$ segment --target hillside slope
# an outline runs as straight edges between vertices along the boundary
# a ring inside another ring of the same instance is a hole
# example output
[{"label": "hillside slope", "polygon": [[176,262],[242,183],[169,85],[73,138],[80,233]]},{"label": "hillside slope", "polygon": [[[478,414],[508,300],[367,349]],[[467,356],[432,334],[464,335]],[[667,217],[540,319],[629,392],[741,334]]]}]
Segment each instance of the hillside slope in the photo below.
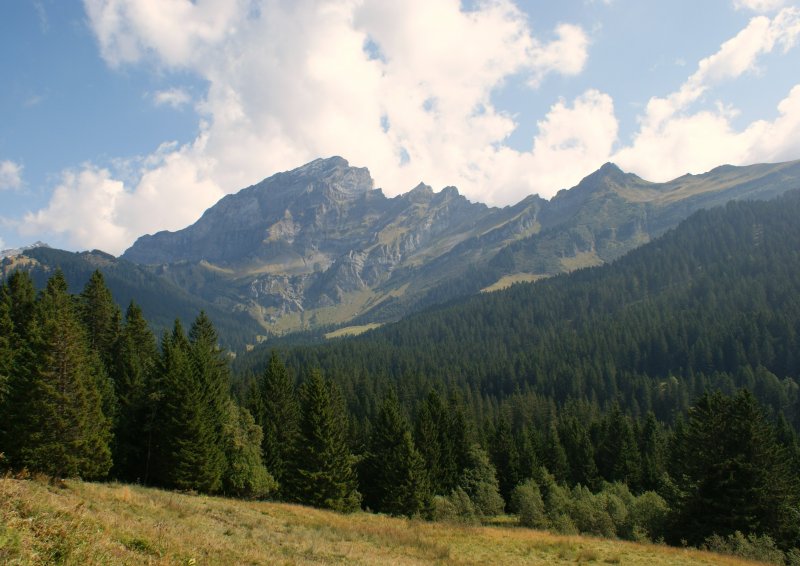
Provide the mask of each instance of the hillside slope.
[{"label": "hillside slope", "polygon": [[344,515],[297,506],[187,495],[134,486],[67,481],[58,486],[6,477],[0,478],[0,562],[9,566],[57,564],[89,566],[102,565],[178,564],[216,565],[263,564],[393,564],[397,565],[564,564],[587,562],[635,565],[743,565],[752,563],[730,557],[692,550],[590,538],[560,536],[514,527],[469,527],[392,518],[364,513]]},{"label": "hillside slope", "polygon": [[212,318],[225,346],[234,349],[244,349],[245,344],[253,342],[254,336],[260,332],[260,327],[246,314],[221,309],[214,303],[189,293],[167,280],[133,263],[117,259],[107,253],[96,251],[75,253],[46,247],[36,247],[0,260],[0,281],[15,271],[22,268],[30,273],[37,288],[43,288],[57,267],[63,271],[70,286],[70,292],[79,293],[95,270],[100,270],[116,302],[124,312],[131,300],[135,301],[142,309],[157,335],[172,327],[175,317],[188,324],[203,310]]},{"label": "hillside slope", "polygon": [[[287,361],[296,368],[316,364],[348,381],[367,376],[388,376],[392,381],[412,383],[421,397],[429,387],[444,383],[503,399],[522,387],[561,402],[569,398],[595,399],[602,403],[620,397],[644,411],[654,409],[662,420],[671,420],[671,411],[702,392],[711,377],[755,389],[761,399],[792,418],[800,418],[796,380],[800,379],[800,258],[800,191],[793,191],[772,202],[733,202],[724,207],[696,213],[674,230],[613,263],[477,297],[417,315],[357,337],[311,348],[291,350]],[[239,368],[261,371],[267,346],[239,362]]]}]

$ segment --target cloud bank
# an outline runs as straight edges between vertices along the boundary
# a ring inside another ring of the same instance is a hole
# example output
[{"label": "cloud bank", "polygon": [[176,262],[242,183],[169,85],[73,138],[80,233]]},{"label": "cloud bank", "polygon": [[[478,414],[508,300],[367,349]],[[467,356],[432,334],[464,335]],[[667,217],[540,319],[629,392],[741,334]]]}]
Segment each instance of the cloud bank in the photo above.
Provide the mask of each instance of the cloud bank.
[{"label": "cloud bank", "polygon": [[[378,186],[391,196],[408,190],[422,180],[436,187],[455,185],[471,199],[498,205],[513,203],[534,192],[547,196],[568,187],[609,159],[653,181],[705,170],[719,164],[788,159],[800,154],[800,84],[785,95],[774,121],[757,121],[737,131],[732,122],[737,110],[721,103],[711,110],[696,108],[716,85],[755,71],[762,55],[795,47],[800,29],[799,11],[765,0],[737,1],[742,7],[775,14],[754,16],[743,30],[698,64],[696,69],[674,93],[653,97],[640,117],[639,129],[631,140],[618,140],[619,127],[611,95],[592,88],[572,100],[555,100],[540,120],[529,150],[518,151],[506,143],[517,125],[515,117],[492,103],[492,94],[514,77],[535,89],[554,76],[570,77],[582,73],[590,56],[590,36],[581,27],[565,22],[544,33],[534,33],[526,16],[509,0],[486,0],[467,10],[458,0],[410,0],[401,4],[376,0],[169,0],[83,0],[104,61],[114,69],[137,64],[161,72],[189,72],[208,83],[208,90],[195,102],[200,134],[186,145],[165,144],[150,156],[133,163],[133,179],[91,164],[65,173],[48,206],[25,217],[25,231],[50,231],[66,236],[74,247],[99,247],[118,254],[140,234],[186,226],[225,193],[237,190],[273,173],[300,165],[320,156],[343,155],[354,165],[369,166]],[[190,102],[188,94],[177,88],[154,94],[154,103],[182,107]]]}]

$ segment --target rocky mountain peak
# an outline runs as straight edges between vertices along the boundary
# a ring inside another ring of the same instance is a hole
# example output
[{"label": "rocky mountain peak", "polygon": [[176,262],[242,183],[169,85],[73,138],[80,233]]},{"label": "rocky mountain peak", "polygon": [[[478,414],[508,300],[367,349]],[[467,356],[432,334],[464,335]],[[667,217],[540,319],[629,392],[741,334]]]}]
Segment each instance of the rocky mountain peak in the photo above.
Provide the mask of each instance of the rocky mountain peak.
[{"label": "rocky mountain peak", "polygon": [[351,167],[345,159],[337,156],[324,159],[317,159],[299,168],[284,174],[291,185],[301,185],[309,180],[314,187],[324,187],[330,193],[339,195],[345,198],[351,198],[358,197],[374,188],[374,183],[367,168],[361,168]]}]

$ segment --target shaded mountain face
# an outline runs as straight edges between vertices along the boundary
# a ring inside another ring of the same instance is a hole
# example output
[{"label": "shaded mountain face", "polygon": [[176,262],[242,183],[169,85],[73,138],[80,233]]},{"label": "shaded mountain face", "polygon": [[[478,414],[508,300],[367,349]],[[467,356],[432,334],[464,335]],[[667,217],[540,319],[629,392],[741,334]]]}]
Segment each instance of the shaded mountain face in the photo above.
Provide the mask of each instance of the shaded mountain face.
[{"label": "shaded mountain face", "polygon": [[192,225],[178,232],[162,232],[141,238],[121,257],[140,265],[184,291],[229,312],[247,312],[270,335],[323,326],[358,325],[395,320],[421,307],[483,290],[497,288],[610,261],[671,228],[694,211],[741,198],[765,199],[800,186],[800,162],[744,167],[723,166],[703,175],[687,175],[666,183],[651,183],[608,163],[570,190],[561,190],[550,202],[533,195],[513,206],[498,209],[469,201],[451,186],[437,193],[423,183],[404,195],[388,198],[375,187],[367,169],[352,167],[341,157],[316,160],[291,172],[280,173],[221,200]]},{"label": "shaded mountain face", "polygon": [[188,326],[202,309],[209,315],[220,334],[222,345],[233,350],[242,350],[261,330],[258,324],[245,313],[219,309],[214,303],[192,295],[170,282],[154,274],[148,269],[97,250],[76,253],[50,248],[45,245],[34,245],[0,259],[0,282],[17,270],[25,270],[30,273],[36,287],[42,289],[57,267],[62,270],[69,285],[69,291],[74,294],[80,293],[95,270],[101,271],[115,301],[124,313],[131,301],[135,301],[142,309],[157,336],[172,328],[175,319],[179,318]]},{"label": "shaded mountain face", "polygon": [[423,183],[404,195],[389,199],[374,187],[367,169],[350,167],[344,159],[336,157],[317,160],[292,172],[277,174],[258,184],[222,199],[193,225],[178,232],[164,232],[140,238],[123,256],[124,260],[153,266],[153,271],[185,289],[233,309],[245,309],[268,328],[277,323],[279,332],[322,324],[340,324],[381,304],[402,299],[411,286],[411,296],[442,277],[415,277],[418,271],[465,241],[498,228],[498,243],[534,233],[536,212],[544,201],[535,197],[513,208],[497,209],[470,202],[451,187],[437,193]]}]

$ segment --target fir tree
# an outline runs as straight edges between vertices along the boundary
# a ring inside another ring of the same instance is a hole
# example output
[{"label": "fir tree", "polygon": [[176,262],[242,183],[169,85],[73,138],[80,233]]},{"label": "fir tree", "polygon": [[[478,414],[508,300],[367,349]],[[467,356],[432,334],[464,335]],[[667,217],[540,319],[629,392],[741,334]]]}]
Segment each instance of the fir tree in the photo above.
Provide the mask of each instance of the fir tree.
[{"label": "fir tree", "polygon": [[[14,350],[13,323],[10,313],[10,300],[7,299],[6,287],[3,284],[0,288],[0,413],[5,414],[5,402],[14,363]],[[2,451],[2,444],[0,444],[0,451]],[[0,432],[0,443],[2,437]]]},{"label": "fir tree", "polygon": [[284,498],[291,498],[287,476],[292,473],[291,468],[299,433],[299,409],[292,381],[287,370],[275,351],[272,351],[267,367],[259,381],[255,382],[255,389],[249,397],[250,409],[257,423],[263,429],[263,437],[261,445],[262,457],[265,466],[279,484],[279,494]]},{"label": "fir tree", "polygon": [[500,494],[495,468],[489,460],[488,454],[479,445],[475,444],[470,447],[467,461],[462,472],[457,489],[462,489],[468,496],[478,514],[485,517],[497,515],[503,512],[504,502]]},{"label": "fir tree", "polygon": [[361,483],[365,505],[373,510],[394,515],[405,515],[410,517],[420,513],[427,507],[429,499],[429,484],[423,458],[415,448],[408,421],[402,413],[396,395],[393,391],[384,401],[374,422],[370,436],[368,453],[361,466]]},{"label": "fir tree", "polygon": [[327,383],[318,370],[313,370],[301,390],[301,405],[300,436],[296,458],[296,468],[291,479],[292,493],[299,503],[346,512],[358,509],[361,497],[357,489],[357,479],[354,467],[355,460],[347,444],[348,423],[343,401],[335,385]]},{"label": "fir tree", "polygon": [[770,536],[786,549],[800,543],[796,514],[800,501],[797,474],[792,470],[790,457],[776,439],[775,431],[750,393],[743,389],[733,397],[726,397],[719,393],[703,395],[690,411],[688,424],[680,444],[675,451],[676,465],[675,480],[678,498],[670,534],[674,542],[683,539],[693,544],[700,543],[712,534],[727,536],[737,531]]},{"label": "fir tree", "polygon": [[111,423],[103,411],[101,387],[105,377],[96,358],[88,347],[85,332],[79,321],[62,272],[56,271],[35,306],[33,318],[28,327],[28,336],[33,354],[32,365],[20,374],[20,379],[14,381],[10,395],[9,412],[10,429],[8,439],[13,441],[9,448],[12,465],[46,473],[54,477],[77,476],[88,479],[103,478],[111,468]]},{"label": "fir tree", "polygon": [[155,372],[158,361],[158,350],[155,338],[138,306],[132,301],[126,312],[125,323],[115,346],[114,371],[118,410],[115,431],[114,458],[114,471],[117,477],[131,481],[145,481],[147,476],[148,447],[152,432],[150,428],[158,405],[153,395],[155,391]]},{"label": "fir tree", "polygon": [[157,422],[153,425],[158,431],[154,438],[154,450],[156,454],[154,465],[156,482],[168,487],[211,493],[221,490],[225,464],[223,447],[216,423],[208,421],[208,389],[205,382],[198,377],[191,351],[192,347],[186,337],[180,322],[176,320],[172,334],[164,338],[159,370],[161,399]]},{"label": "fir tree", "polygon": [[490,438],[489,447],[489,454],[496,471],[501,495],[506,503],[510,503],[512,491],[521,480],[520,460],[518,450],[508,417],[504,413],[500,418]]},{"label": "fir tree", "polygon": [[115,368],[114,359],[115,345],[120,333],[120,323],[121,315],[120,310],[114,301],[111,293],[105,283],[104,277],[100,271],[95,270],[79,296],[79,310],[82,321],[86,329],[90,348],[97,352],[104,365],[108,375],[112,375]]},{"label": "fir tree", "polygon": [[210,437],[211,446],[206,455],[205,466],[210,477],[224,474],[227,465],[223,445],[224,428],[228,418],[227,404],[230,398],[230,375],[229,362],[225,352],[218,346],[218,335],[210,319],[202,310],[193,323],[189,333],[190,346],[189,353],[194,381],[202,394],[201,405],[201,417]]}]

